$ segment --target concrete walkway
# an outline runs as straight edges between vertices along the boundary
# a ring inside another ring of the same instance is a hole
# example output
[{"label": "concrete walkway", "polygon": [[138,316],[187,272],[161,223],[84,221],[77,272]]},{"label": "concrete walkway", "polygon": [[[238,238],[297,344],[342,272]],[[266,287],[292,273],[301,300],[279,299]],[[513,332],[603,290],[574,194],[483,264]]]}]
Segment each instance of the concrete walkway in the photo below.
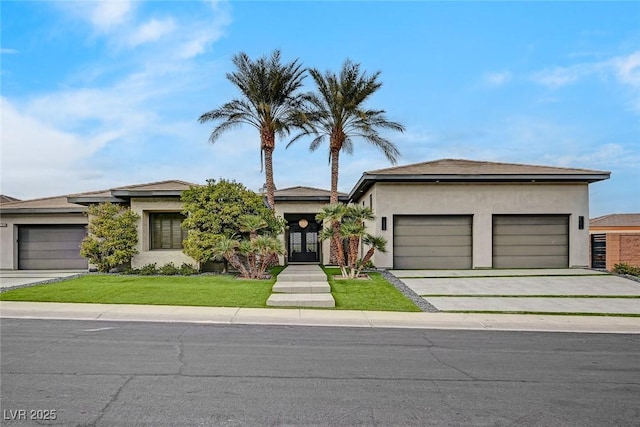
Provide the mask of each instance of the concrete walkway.
[{"label": "concrete walkway", "polygon": [[59,270],[0,270],[0,288],[5,289],[50,282],[53,281],[77,276],[86,272],[86,270],[69,270],[65,271]]},{"label": "concrete walkway", "polygon": [[266,306],[283,307],[307,307],[328,308],[335,307],[335,301],[331,293],[331,288],[327,280],[326,274],[319,265],[288,265],[278,276],[277,280],[272,289],[272,295],[267,299]]},{"label": "concrete walkway", "polygon": [[207,307],[161,306],[20,302],[0,301],[0,318],[17,318],[40,319],[163,322],[235,325],[283,325],[386,328],[523,331],[603,333],[625,333],[640,334],[640,318],[628,317],[530,315],[504,315],[441,313],[414,313],[336,310],[302,309],[215,308]]}]

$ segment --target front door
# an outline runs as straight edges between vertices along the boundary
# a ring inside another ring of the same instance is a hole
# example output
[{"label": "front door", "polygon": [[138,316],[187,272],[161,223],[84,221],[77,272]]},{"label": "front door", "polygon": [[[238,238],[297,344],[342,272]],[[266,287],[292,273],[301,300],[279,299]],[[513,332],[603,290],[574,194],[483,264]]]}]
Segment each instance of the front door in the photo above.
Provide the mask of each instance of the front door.
[{"label": "front door", "polygon": [[298,262],[320,262],[319,252],[318,229],[318,224],[314,221],[303,218],[297,221],[289,223],[289,237],[288,244],[289,262],[295,263]]}]

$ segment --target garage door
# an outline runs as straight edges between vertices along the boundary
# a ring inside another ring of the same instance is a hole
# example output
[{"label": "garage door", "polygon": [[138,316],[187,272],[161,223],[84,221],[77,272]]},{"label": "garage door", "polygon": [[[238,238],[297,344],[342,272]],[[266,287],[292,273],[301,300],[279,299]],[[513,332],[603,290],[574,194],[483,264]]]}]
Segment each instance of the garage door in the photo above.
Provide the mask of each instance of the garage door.
[{"label": "garage door", "polygon": [[88,263],[86,259],[80,256],[80,243],[87,233],[85,225],[58,225],[48,226],[20,226],[18,240],[18,268],[28,270],[59,269],[88,269]]},{"label": "garage door", "polygon": [[493,215],[493,268],[568,268],[569,242],[568,234],[569,220],[568,215]]},{"label": "garage door", "polygon": [[429,216],[394,216],[394,268],[399,269],[470,269],[472,265],[472,216]]}]

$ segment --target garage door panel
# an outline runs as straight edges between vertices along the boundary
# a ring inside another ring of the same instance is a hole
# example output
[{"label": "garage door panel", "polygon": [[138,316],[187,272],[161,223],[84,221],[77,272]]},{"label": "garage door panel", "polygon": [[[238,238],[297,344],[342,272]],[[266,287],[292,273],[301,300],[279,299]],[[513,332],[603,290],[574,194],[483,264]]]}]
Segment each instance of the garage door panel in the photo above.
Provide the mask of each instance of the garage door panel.
[{"label": "garage door panel", "polygon": [[[542,245],[568,245],[568,236],[548,235],[533,235],[529,237],[528,244],[533,246]],[[502,235],[498,236],[494,236],[494,245],[498,246],[518,246],[521,242],[521,237],[513,235]]]},{"label": "garage door panel", "polygon": [[394,268],[405,269],[440,269],[455,268],[464,269],[471,268],[472,262],[472,216],[458,216],[424,215],[422,216],[394,216]]},{"label": "garage door panel", "polygon": [[533,235],[560,235],[564,234],[566,230],[566,226],[558,225],[528,225],[523,224],[519,225],[500,225],[499,230],[495,235],[514,235],[516,236],[524,234]]},{"label": "garage door panel", "polygon": [[428,237],[424,236],[397,236],[395,237],[401,246],[420,246],[424,247],[439,246],[469,246],[469,236],[432,236]]},{"label": "garage door panel", "polygon": [[78,241],[66,241],[54,242],[49,241],[45,242],[30,242],[21,245],[21,251],[27,252],[36,251],[66,250],[78,252],[80,247]]},{"label": "garage door panel", "polygon": [[[468,269],[471,267],[460,267],[460,257],[433,257],[429,258],[421,257],[401,257],[396,260],[393,268],[397,269]],[[425,267],[425,265],[429,265],[429,267]]]},{"label": "garage door panel", "polygon": [[493,215],[493,244],[493,268],[568,268],[569,250],[569,232],[568,228],[569,220],[568,215]]},{"label": "garage door panel", "polygon": [[561,259],[555,256],[538,256],[534,257],[528,256],[512,256],[508,257],[505,257],[504,265],[509,265],[513,267],[498,267],[501,268],[523,268],[522,265],[527,265],[527,268],[567,268],[567,264]]},{"label": "garage door panel", "polygon": [[510,224],[515,225],[565,225],[567,216],[563,215],[535,215],[524,214],[520,215],[494,215],[494,219],[497,220],[499,224],[508,225]]},{"label": "garage door panel", "polygon": [[[457,216],[453,215],[451,216],[429,215],[402,215],[396,217],[402,225],[419,226],[426,225],[424,224],[441,226],[452,225],[469,224],[471,221],[469,216]],[[424,219],[428,217],[428,221]]]},{"label": "garage door panel", "polygon": [[564,256],[568,255],[568,251],[566,247],[556,246],[544,246],[543,252],[541,254],[541,247],[537,246],[502,246],[494,248],[494,256],[527,256],[531,257],[542,256]]},{"label": "garage door panel", "polygon": [[20,225],[18,232],[18,265],[19,269],[39,270],[44,269],[88,269],[88,261],[80,255],[80,243],[87,233],[85,225]]},{"label": "garage door panel", "polygon": [[467,230],[459,225],[444,225],[440,226],[436,225],[415,225],[411,226],[402,224],[395,227],[395,236],[466,236],[470,235],[470,231]]},{"label": "garage door panel", "polygon": [[439,257],[446,256],[463,257],[470,256],[471,252],[468,247],[462,246],[438,246],[434,247],[397,247],[395,254],[396,256],[427,257]]}]

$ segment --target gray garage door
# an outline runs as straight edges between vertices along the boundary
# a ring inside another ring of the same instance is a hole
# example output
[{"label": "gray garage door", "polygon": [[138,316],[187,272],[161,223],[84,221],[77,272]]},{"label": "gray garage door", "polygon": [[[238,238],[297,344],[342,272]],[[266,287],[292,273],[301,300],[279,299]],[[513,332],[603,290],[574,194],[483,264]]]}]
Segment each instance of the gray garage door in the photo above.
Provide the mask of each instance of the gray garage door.
[{"label": "gray garage door", "polygon": [[493,215],[493,268],[568,268],[569,242],[568,232],[569,220],[568,215]]},{"label": "gray garage door", "polygon": [[88,269],[88,263],[86,259],[80,256],[79,244],[87,233],[85,226],[81,225],[59,225],[33,226],[19,226],[18,247],[18,269],[33,270],[60,269]]},{"label": "gray garage door", "polygon": [[430,215],[428,216],[394,216],[394,268],[399,269],[470,269],[472,265],[472,216],[436,216]]}]

